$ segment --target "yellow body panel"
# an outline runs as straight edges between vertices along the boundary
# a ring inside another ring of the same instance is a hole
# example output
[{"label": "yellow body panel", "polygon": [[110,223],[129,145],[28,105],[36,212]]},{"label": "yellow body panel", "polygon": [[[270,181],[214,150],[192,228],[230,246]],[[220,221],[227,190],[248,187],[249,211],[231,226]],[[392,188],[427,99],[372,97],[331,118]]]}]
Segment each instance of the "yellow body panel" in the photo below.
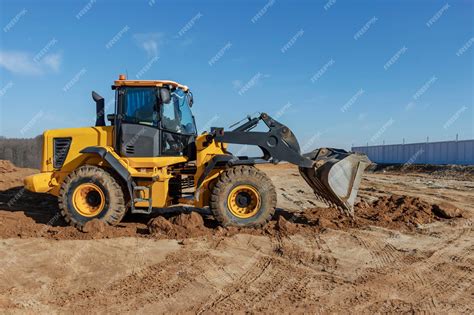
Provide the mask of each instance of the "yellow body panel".
[{"label": "yellow body panel", "polygon": [[[106,162],[97,155],[80,153],[85,147],[96,146],[104,148],[120,162],[140,186],[151,186],[152,206],[158,208],[170,206],[175,202],[169,195],[169,180],[174,177],[172,170],[174,166],[186,165],[188,158],[183,156],[169,157],[153,157],[149,158],[139,157],[121,157],[113,150],[113,125],[104,127],[91,127],[50,130],[43,133],[43,163],[41,167],[41,173],[30,176],[25,179],[25,187],[29,190],[36,192],[48,193],[58,196],[61,184],[70,173],[85,164],[103,166],[108,166]],[[197,207],[203,207],[209,205],[210,190],[214,181],[223,170],[218,168],[211,171],[205,179],[200,187],[196,187],[198,180],[203,173],[208,162],[216,155],[228,154],[225,144],[207,140],[206,134],[196,137],[196,155],[194,180],[195,190],[194,198],[185,201]],[[63,165],[61,169],[53,169],[53,138],[72,138],[71,145]],[[148,207],[147,202],[136,202],[135,207]],[[147,193],[142,191],[138,197],[148,198]]]},{"label": "yellow body panel", "polygon": [[194,202],[195,207],[209,206],[210,192],[213,183],[217,177],[224,171],[220,169],[213,169],[203,182],[200,187],[197,187],[197,182],[203,173],[207,164],[214,156],[219,155],[226,154],[227,145],[223,143],[218,143],[213,140],[205,146],[207,134],[204,134],[197,137],[196,142],[197,155],[196,158],[196,166],[197,168],[195,176],[195,184],[196,190]]},{"label": "yellow body panel", "polygon": [[68,129],[47,130],[43,134],[43,159],[41,171],[53,171],[53,138],[72,138],[73,140],[65,161],[61,171],[69,173],[85,163],[82,162],[89,156],[80,153],[81,150],[90,146],[101,146],[103,147],[112,146],[113,132],[113,126],[105,126],[103,127],[66,128]]},{"label": "yellow body panel", "polygon": [[57,185],[57,181],[52,182],[53,176],[53,172],[45,172],[43,173],[36,174],[28,176],[24,180],[24,185],[27,190],[35,192],[44,193],[50,191],[53,187]]},{"label": "yellow body panel", "polygon": [[[80,151],[86,147],[91,146],[101,146],[106,147],[112,145],[113,126],[106,126],[101,127],[68,128],[66,129],[48,130],[43,133],[43,144],[41,168],[41,173],[29,176],[25,180],[25,188],[32,191],[42,193],[47,192],[54,195],[59,195],[60,184],[68,174],[86,163],[99,166],[102,162],[99,157],[88,154],[81,154]],[[53,164],[53,138],[72,138],[71,145],[62,168],[59,170],[54,169]]]},{"label": "yellow body panel", "polygon": [[134,158],[127,157],[123,157],[122,160],[128,165],[133,168],[139,169],[140,168],[159,168],[171,165],[187,162],[188,158],[181,156],[173,157],[169,157],[153,157],[149,158],[143,157],[132,157]]}]

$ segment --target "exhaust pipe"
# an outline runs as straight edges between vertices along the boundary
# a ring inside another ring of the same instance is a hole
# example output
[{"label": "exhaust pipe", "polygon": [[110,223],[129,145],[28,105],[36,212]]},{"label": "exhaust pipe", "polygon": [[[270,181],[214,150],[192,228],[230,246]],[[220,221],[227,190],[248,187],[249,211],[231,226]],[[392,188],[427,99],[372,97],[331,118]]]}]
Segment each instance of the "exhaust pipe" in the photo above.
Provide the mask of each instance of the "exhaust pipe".
[{"label": "exhaust pipe", "polygon": [[92,93],[92,97],[93,99],[96,103],[96,121],[95,126],[105,126],[105,117],[104,119],[105,113],[104,114],[105,109],[104,102],[104,98],[94,91]]}]

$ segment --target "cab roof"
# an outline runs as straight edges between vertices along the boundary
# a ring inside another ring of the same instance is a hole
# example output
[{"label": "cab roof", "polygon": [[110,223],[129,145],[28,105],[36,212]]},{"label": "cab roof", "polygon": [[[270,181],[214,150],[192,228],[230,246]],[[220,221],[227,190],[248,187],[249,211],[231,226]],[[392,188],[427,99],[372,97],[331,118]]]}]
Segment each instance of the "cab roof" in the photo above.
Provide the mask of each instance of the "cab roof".
[{"label": "cab roof", "polygon": [[180,88],[186,92],[190,89],[185,85],[180,84],[174,81],[168,80],[127,80],[124,75],[120,75],[118,80],[114,81],[114,87],[130,86],[133,87],[148,87],[152,86],[157,87],[170,86]]}]

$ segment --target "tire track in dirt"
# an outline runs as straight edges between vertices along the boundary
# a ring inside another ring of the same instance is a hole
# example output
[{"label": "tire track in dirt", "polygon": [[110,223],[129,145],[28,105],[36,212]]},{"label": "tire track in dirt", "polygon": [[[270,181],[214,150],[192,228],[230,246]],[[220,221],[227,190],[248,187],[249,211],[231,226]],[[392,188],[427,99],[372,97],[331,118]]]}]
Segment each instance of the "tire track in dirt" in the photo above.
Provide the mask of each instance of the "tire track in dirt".
[{"label": "tire track in dirt", "polygon": [[[132,310],[138,310],[144,305],[165,299],[169,300],[177,293],[194,280],[195,277],[204,271],[205,260],[209,259],[208,255],[201,253],[193,253],[182,251],[170,254],[164,261],[154,265],[143,268],[124,277],[118,279],[114,279],[101,288],[82,290],[84,291],[60,296],[48,303],[56,305],[64,309],[85,310],[100,310],[102,306],[110,310],[110,305],[106,301],[115,300],[113,308]],[[174,303],[179,302],[171,300],[170,303]]]},{"label": "tire track in dirt", "polygon": [[[281,238],[278,234],[272,240],[270,255],[266,255],[257,249],[251,258],[258,256],[255,262],[247,262],[249,266],[243,274],[225,287],[210,301],[202,306],[196,313],[200,314],[211,311],[214,312],[218,310],[221,311],[241,308],[249,302],[249,298],[253,303],[257,302],[269,294],[271,287],[265,284],[271,283],[277,273],[273,266],[276,260],[275,257],[281,257],[283,245]],[[260,278],[264,278],[259,286],[259,290],[254,292],[255,287],[257,286],[256,282],[259,282]],[[252,294],[245,294],[249,291],[252,291]],[[270,281],[265,281],[266,278]]]},{"label": "tire track in dirt", "polygon": [[373,239],[373,235],[365,235],[362,231],[361,233],[353,234],[354,239],[369,252],[372,258],[371,264],[374,264],[376,269],[383,269],[388,267],[393,268],[399,268],[405,265],[402,258],[406,255],[402,253],[395,247],[391,244],[382,240],[377,239]]},{"label": "tire track in dirt", "polygon": [[[472,242],[464,247],[465,239],[461,238],[466,237],[469,242],[472,229],[468,227],[460,231],[460,234],[452,238],[439,250],[432,255],[424,262],[422,262],[420,268],[414,268],[412,272],[423,273],[428,280],[423,281],[421,285],[413,291],[413,295],[423,297],[416,302],[426,307],[428,311],[440,311],[437,301],[441,301],[445,302],[447,296],[449,301],[455,298],[470,298],[464,289],[473,285],[472,274],[474,271],[472,262],[474,258]],[[459,254],[454,256],[454,262],[449,252],[456,247]]]},{"label": "tire track in dirt", "polygon": [[[469,271],[460,272],[455,268],[440,270],[433,270],[433,274],[426,273],[444,261],[450,261],[449,254],[452,247],[454,253],[459,253],[460,248],[465,253],[455,260],[470,262],[471,257],[466,257],[473,242],[462,245],[465,240],[469,240],[468,234],[471,230],[469,225],[454,236],[447,239],[441,245],[437,244],[433,251],[426,250],[416,251],[399,250],[393,245],[381,238],[372,236],[368,238],[366,231],[351,230],[347,232],[366,250],[375,258],[376,268],[366,268],[353,283],[357,290],[349,286],[338,288],[321,298],[321,302],[334,305],[330,308],[323,311],[336,312],[349,309],[353,311],[368,311],[378,303],[383,303],[389,312],[391,307],[394,312],[398,307],[410,305],[418,310],[439,311],[439,300],[446,300],[447,296],[459,294],[461,290],[468,285],[467,280],[461,280],[469,277]],[[434,282],[433,278],[440,273],[446,276],[443,282]],[[406,300],[393,301],[389,298],[394,295]],[[454,271],[455,275],[452,280],[448,278]],[[467,294],[461,293],[461,298],[465,298]],[[334,306],[335,295],[338,302]]]},{"label": "tire track in dirt", "polygon": [[[315,240],[304,239],[302,244],[295,245],[295,240],[280,236],[270,238],[273,250],[268,254],[260,253],[263,257],[258,260],[259,269],[249,271],[233,283],[223,289],[221,294],[217,295],[213,300],[200,308],[198,313],[213,312],[231,312],[237,309],[243,309],[263,312],[278,309],[288,312],[288,305],[293,305],[297,308],[310,305],[314,308],[319,308],[316,302],[323,291],[330,290],[336,287],[349,284],[344,280],[334,275],[328,274],[326,270],[334,269],[335,260],[329,260],[332,267],[323,267],[328,262],[320,258],[320,254],[323,240]],[[311,287],[318,288],[321,292],[309,288]],[[261,262],[265,263],[262,269]]]},{"label": "tire track in dirt", "polygon": [[239,291],[244,290],[250,286],[271,266],[272,262],[271,257],[262,256],[258,258],[256,262],[249,267],[245,273],[223,289],[221,294],[220,293],[210,301],[201,307],[196,313],[201,314],[211,309],[213,312],[217,310],[221,304],[228,305],[233,303],[232,296],[238,293]]},{"label": "tire track in dirt", "polygon": [[[459,234],[449,239],[443,245],[432,253],[424,258],[419,255],[420,260],[412,263],[404,264],[398,264],[395,270],[384,270],[385,275],[381,277],[375,270],[364,277],[363,285],[366,287],[376,287],[385,282],[385,289],[382,284],[382,290],[383,294],[379,294],[380,299],[386,299],[382,296],[388,293],[392,290],[390,287],[392,283],[395,286],[397,295],[403,298],[412,305],[416,305],[417,309],[432,312],[440,312],[439,304],[440,299],[444,300],[450,296],[461,295],[466,282],[472,283],[469,276],[472,272],[472,268],[464,270],[463,266],[453,266],[452,263],[443,261],[443,258],[450,257],[445,254],[450,251],[457,241],[471,231],[471,228],[464,228]],[[472,252],[464,251],[459,260],[464,261],[467,256],[472,256]],[[363,306],[360,310],[365,310]]]}]

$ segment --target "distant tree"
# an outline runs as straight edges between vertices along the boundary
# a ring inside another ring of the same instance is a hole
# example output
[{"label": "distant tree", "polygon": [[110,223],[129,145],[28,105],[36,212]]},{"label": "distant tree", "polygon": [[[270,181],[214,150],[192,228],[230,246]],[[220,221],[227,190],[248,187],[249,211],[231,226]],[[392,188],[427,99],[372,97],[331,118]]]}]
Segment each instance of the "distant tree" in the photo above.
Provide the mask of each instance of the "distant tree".
[{"label": "distant tree", "polygon": [[42,137],[38,136],[34,138],[29,139],[25,139],[7,138],[0,135],[0,160],[9,160],[18,167],[39,168],[41,160],[42,154]]}]

